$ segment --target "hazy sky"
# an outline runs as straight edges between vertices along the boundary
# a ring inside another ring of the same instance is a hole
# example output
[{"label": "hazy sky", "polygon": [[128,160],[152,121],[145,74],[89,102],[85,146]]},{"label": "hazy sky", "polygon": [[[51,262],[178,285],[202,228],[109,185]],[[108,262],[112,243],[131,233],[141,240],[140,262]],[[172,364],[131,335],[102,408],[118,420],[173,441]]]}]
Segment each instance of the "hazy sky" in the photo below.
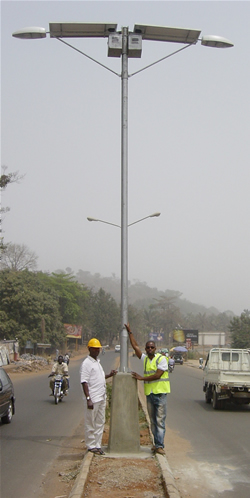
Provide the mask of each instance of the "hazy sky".
[{"label": "hazy sky", "polygon": [[[87,222],[87,215],[120,225],[121,121],[121,79],[55,39],[21,40],[12,37],[12,33],[22,27],[33,26],[49,27],[49,22],[109,22],[128,27],[132,31],[135,23],[200,29],[203,35],[220,35],[232,41],[235,48],[219,49],[204,47],[199,43],[129,79],[129,223],[160,210],[161,217],[148,219],[129,228],[129,281],[139,280],[160,290],[173,289],[183,293],[182,298],[207,306],[216,306],[220,311],[231,310],[238,314],[250,307],[250,229],[249,225],[250,205],[250,97],[250,60],[249,55],[250,1],[110,1],[1,1],[2,41],[2,145],[1,164],[8,167],[7,173],[17,171],[25,177],[21,183],[10,185],[2,195],[3,205],[11,208],[3,223],[5,241],[26,245],[38,255],[38,269],[52,271],[69,267],[76,273],[79,269],[109,277],[113,274],[120,278],[120,229],[106,224]],[[141,59],[129,59],[129,74],[180,48],[177,44],[143,40]],[[81,50],[120,74],[121,58],[107,58],[107,39],[78,39],[67,40]]]}]

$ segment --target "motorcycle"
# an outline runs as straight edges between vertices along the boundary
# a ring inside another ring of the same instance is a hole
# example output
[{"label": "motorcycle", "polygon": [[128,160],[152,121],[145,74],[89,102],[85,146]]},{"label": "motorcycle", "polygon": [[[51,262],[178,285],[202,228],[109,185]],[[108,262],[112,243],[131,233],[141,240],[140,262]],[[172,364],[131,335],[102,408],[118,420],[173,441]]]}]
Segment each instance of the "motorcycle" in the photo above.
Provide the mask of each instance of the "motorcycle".
[{"label": "motorcycle", "polygon": [[172,373],[173,372],[175,363],[170,359],[168,365],[169,373]]},{"label": "motorcycle", "polygon": [[61,402],[64,396],[64,394],[62,388],[63,381],[63,377],[61,374],[57,374],[55,377],[54,388],[54,394],[55,404],[59,404],[58,403],[59,400]]},{"label": "motorcycle", "polygon": [[172,373],[174,369],[174,366],[170,364],[169,365],[168,367],[169,373]]}]

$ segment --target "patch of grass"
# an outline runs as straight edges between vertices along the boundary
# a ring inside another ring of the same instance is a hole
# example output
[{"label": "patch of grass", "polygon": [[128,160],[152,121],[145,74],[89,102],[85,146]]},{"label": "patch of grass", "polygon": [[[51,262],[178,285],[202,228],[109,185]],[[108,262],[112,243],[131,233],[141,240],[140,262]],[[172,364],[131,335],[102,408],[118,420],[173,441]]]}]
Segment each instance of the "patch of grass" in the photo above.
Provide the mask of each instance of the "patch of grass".
[{"label": "patch of grass", "polygon": [[110,418],[110,410],[111,406],[112,390],[112,383],[106,383],[106,397],[107,395],[106,404],[106,408],[105,412],[106,420],[107,422]]},{"label": "patch of grass", "polygon": [[146,417],[144,412],[139,402],[139,420],[140,428],[143,429],[144,429],[148,428],[148,425]]}]

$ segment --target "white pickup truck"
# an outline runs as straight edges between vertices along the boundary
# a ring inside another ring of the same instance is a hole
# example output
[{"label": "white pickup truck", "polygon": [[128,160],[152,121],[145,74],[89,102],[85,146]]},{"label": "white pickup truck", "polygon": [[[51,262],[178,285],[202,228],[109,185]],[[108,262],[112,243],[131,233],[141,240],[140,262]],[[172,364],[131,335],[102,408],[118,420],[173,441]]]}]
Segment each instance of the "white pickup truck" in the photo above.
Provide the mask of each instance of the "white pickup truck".
[{"label": "white pickup truck", "polygon": [[209,351],[203,370],[203,390],[205,393],[205,397],[206,403],[211,403],[214,409],[223,409],[228,401],[229,402],[240,405],[250,403],[250,350],[244,349],[214,348]]}]

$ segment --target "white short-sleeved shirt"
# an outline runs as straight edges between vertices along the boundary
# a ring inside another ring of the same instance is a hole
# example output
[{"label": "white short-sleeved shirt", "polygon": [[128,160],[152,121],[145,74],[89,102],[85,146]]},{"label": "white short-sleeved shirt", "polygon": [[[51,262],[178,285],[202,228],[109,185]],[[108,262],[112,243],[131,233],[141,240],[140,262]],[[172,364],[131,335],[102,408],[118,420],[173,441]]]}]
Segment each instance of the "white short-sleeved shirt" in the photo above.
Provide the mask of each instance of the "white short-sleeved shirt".
[{"label": "white short-sleeved shirt", "polygon": [[91,356],[87,356],[83,361],[81,365],[80,372],[80,383],[86,382],[88,384],[90,397],[93,403],[95,403],[105,399],[106,395],[106,387],[105,374],[99,359],[95,360]]},{"label": "white short-sleeved shirt", "polygon": [[[162,356],[162,358],[160,362],[157,367],[159,369],[164,371],[168,371],[168,363],[165,356]],[[144,358],[145,360],[146,356],[151,364],[151,361],[145,353],[142,353],[142,355],[140,359],[144,362]]]}]

